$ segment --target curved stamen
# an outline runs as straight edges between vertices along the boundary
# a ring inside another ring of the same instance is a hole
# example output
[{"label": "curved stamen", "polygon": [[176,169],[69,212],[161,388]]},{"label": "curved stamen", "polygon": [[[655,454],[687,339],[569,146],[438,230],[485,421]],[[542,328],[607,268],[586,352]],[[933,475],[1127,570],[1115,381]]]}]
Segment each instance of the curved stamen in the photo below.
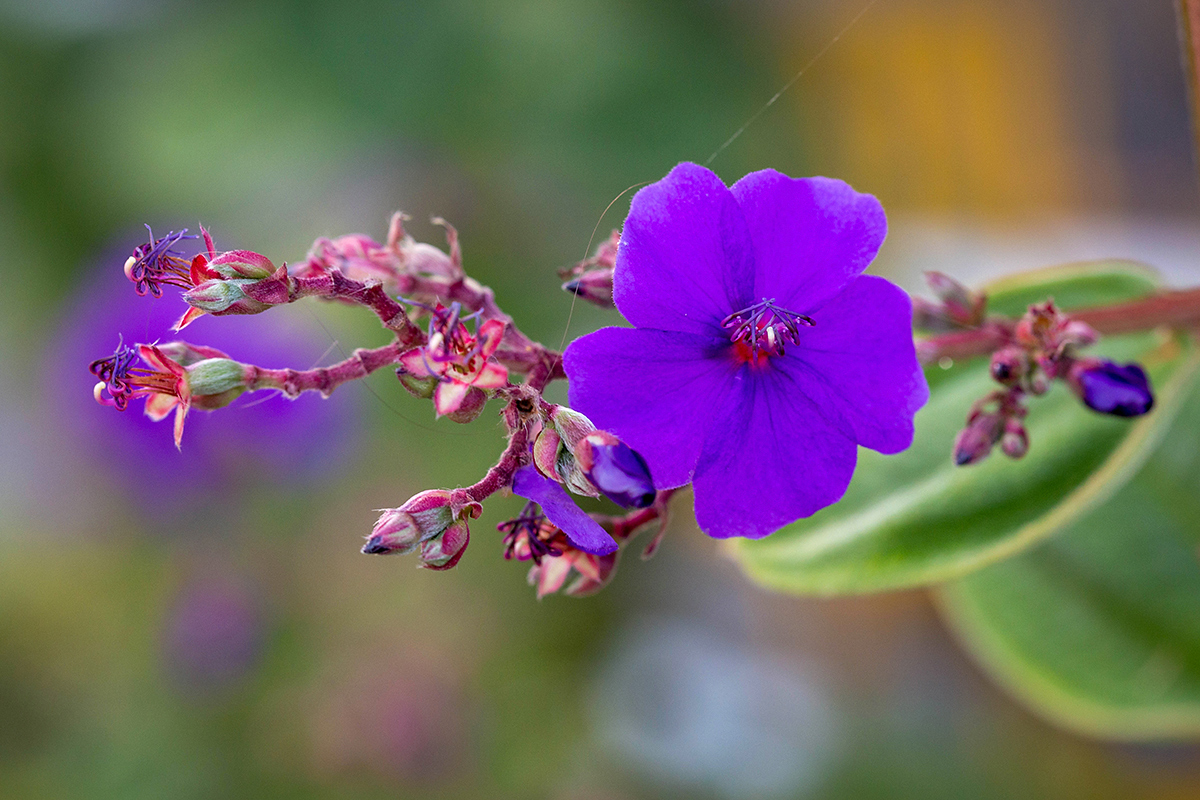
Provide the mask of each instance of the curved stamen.
[{"label": "curved stamen", "polygon": [[810,317],[777,307],[773,298],[763,300],[758,303],[729,315],[721,321],[721,327],[731,330],[730,339],[734,343],[742,342],[749,346],[755,359],[761,353],[783,356],[786,344],[799,344],[800,327],[812,327],[815,323]]},{"label": "curved stamen", "polygon": [[560,531],[548,521],[537,504],[531,501],[527,503],[518,517],[499,524],[496,528],[506,534],[503,540],[505,547],[505,559],[531,560],[540,565],[542,558],[562,556],[564,551],[555,546],[554,541],[559,537]]},{"label": "curved stamen", "polygon": [[136,350],[120,343],[113,355],[92,362],[88,368],[99,380],[94,389],[95,399],[102,404],[124,411],[131,399],[154,393],[178,396],[178,378],[166,372],[134,366],[139,356]]},{"label": "curved stamen", "polygon": [[149,241],[136,247],[124,266],[125,275],[135,284],[135,290],[140,297],[149,292],[155,297],[162,297],[162,285],[169,285],[185,289],[193,288],[190,272],[190,262],[172,247],[182,240],[199,238],[194,235],[187,235],[187,228],[178,232],[172,231],[156,241],[150,226],[146,225],[149,235]]}]

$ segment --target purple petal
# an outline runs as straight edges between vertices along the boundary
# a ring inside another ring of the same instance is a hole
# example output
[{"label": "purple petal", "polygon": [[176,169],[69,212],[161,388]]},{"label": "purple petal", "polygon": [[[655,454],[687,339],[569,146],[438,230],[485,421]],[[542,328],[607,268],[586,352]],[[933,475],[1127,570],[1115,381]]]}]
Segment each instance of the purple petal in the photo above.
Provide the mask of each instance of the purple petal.
[{"label": "purple petal", "polygon": [[564,355],[564,366],[570,380],[569,395],[572,407],[589,417],[599,428],[610,431],[643,456],[648,463],[656,488],[664,489],[683,485],[691,481],[705,436],[712,422],[715,408],[723,403],[735,367],[731,360],[722,356],[720,350],[729,348],[727,341],[685,333],[607,327],[574,341]]},{"label": "purple petal", "polygon": [[930,397],[926,380],[917,360],[911,336],[911,300],[904,291],[880,277],[860,276],[813,315],[816,325],[801,331],[801,344],[788,349],[786,357],[774,359],[771,365],[790,377],[796,388],[826,411],[826,417],[844,419],[857,443],[890,455],[908,448],[913,438],[913,416]]},{"label": "purple petal", "polygon": [[876,254],[886,234],[886,217],[876,197],[856,192],[843,181],[821,177],[793,179],[772,169],[749,174],[730,188],[741,207],[754,244],[757,273],[753,299],[774,298],[780,306],[798,313],[812,313],[867,267]]},{"label": "purple petal", "polygon": [[525,466],[514,474],[513,493],[537,503],[550,521],[564,532],[574,547],[582,551],[596,555],[605,555],[616,551],[618,546],[615,540],[591,517],[579,508],[559,484],[540,475],[533,466]]},{"label": "purple petal", "polygon": [[855,442],[824,417],[816,405],[793,387],[787,376],[777,370],[744,368],[733,383],[732,395],[724,405],[709,409],[715,418],[702,452],[693,483],[696,519],[701,528],[716,539],[740,536],[759,539],[798,519],[807,516],[841,499],[850,481],[858,457]]},{"label": "purple petal", "polygon": [[620,241],[614,278],[614,296],[617,307],[626,318],[637,327],[719,336],[721,319],[754,302],[754,248],[746,222],[735,198],[715,174],[699,165],[686,163],[678,165],[663,179],[640,190],[633,199]]}]

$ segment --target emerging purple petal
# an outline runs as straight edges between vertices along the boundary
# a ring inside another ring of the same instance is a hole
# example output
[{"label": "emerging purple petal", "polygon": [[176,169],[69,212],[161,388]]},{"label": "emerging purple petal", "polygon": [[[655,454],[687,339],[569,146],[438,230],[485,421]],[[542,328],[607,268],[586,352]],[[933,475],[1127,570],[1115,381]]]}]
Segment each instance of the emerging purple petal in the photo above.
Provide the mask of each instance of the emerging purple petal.
[{"label": "emerging purple petal", "polygon": [[605,555],[616,551],[618,546],[615,540],[590,516],[579,508],[559,484],[540,475],[534,466],[527,466],[518,470],[514,476],[513,493],[539,504],[547,518],[565,534],[573,546],[582,551],[596,555]]}]

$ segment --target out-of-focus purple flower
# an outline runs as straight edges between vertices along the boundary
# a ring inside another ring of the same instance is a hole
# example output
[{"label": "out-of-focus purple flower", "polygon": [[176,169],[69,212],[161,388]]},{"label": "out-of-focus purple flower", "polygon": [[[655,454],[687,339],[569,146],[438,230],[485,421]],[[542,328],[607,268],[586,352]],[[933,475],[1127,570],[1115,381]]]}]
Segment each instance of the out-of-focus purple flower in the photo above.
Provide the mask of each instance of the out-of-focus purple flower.
[{"label": "out-of-focus purple flower", "polygon": [[882,278],[861,275],[885,237],[886,221],[878,201],[828,178],[793,179],[769,169],[751,174],[728,189],[713,172],[694,164],[681,164],[662,180],[637,192],[623,230],[615,274],[615,304],[636,329],[606,328],[575,341],[564,354],[572,405],[637,450],[648,462],[658,489],[693,483],[697,521],[709,535],[760,537],[839,500],[850,482],[859,444],[888,454],[904,450],[912,442],[914,414],[928,399],[928,388],[916,358],[911,334],[912,304],[906,293]]},{"label": "out-of-focus purple flower", "polygon": [[597,521],[579,508],[558,482],[542,477],[534,466],[524,466],[515,473],[513,484],[513,493],[539,504],[550,522],[564,533],[572,545],[581,551],[597,555],[604,555],[616,552],[618,544],[600,525]]},{"label": "out-of-focus purple flower", "polygon": [[1102,359],[1091,358],[1078,360],[1073,364],[1068,381],[1087,406],[1097,412],[1124,417],[1140,416],[1151,410],[1155,402],[1149,379],[1143,368],[1135,363],[1121,365]]},{"label": "out-of-focus purple flower", "polygon": [[[122,255],[106,259],[102,268],[80,279],[76,295],[67,301],[57,333],[48,342],[44,356],[45,418],[55,420],[52,435],[62,436],[62,448],[41,453],[48,491],[59,492],[52,479],[80,470],[113,477],[111,482],[152,513],[176,517],[188,507],[209,508],[218,493],[228,502],[234,490],[292,483],[307,483],[337,473],[354,443],[357,426],[353,390],[338,392],[328,399],[308,394],[293,401],[269,392],[248,393],[221,411],[189,414],[187,448],[178,453],[169,436],[137,407],[120,414],[97,404],[91,395],[96,378],[83,366],[122,341],[148,343],[172,337],[171,326],[188,307],[177,296],[139,297],[119,273]],[[309,368],[328,355],[329,337],[313,319],[281,309],[270,315],[201,318],[188,330],[190,340],[220,349],[239,361],[269,367]]]},{"label": "out-of-focus purple flower", "polygon": [[219,578],[208,578],[193,581],[181,590],[168,613],[163,638],[164,656],[168,673],[177,684],[190,689],[211,690],[227,684],[243,676],[255,665],[262,648],[263,624],[255,596],[243,587],[230,580]]}]

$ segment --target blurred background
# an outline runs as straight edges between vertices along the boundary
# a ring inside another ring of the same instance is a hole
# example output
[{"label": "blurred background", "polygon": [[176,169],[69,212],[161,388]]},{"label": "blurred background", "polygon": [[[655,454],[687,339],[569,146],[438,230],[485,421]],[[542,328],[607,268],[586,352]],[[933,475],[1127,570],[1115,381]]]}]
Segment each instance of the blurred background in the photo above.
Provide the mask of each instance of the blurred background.
[{"label": "blurred background", "polygon": [[[468,271],[491,287],[527,333],[554,346],[611,318],[560,293],[555,275],[621,222],[629,197],[604,210],[629,185],[659,178],[680,160],[704,161],[868,5],[866,0],[636,3],[629,0],[510,0],[502,2],[200,2],[196,0],[0,0],[0,794],[7,798],[656,798],[1192,798],[1200,794],[1200,748],[1102,744],[1051,728],[991,686],[943,630],[923,592],[820,601],[771,595],[751,585],[693,525],[685,496],[656,558],[626,558],[611,587],[594,599],[535,598],[520,564],[504,561],[495,524],[519,510],[515,498],[490,500],[463,563],[449,574],[416,570],[410,558],[366,558],[357,552],[380,507],[395,506],[420,489],[473,482],[498,454],[502,432],[489,413],[469,427],[434,421],[430,405],[407,396],[386,370],[323,401],[246,398],[232,409],[190,416],[181,455],[163,425],[94,404],[86,364],[126,342],[166,338],[180,301],[137,298],[119,268],[145,231],[209,225],[220,247],[257,249],[279,262],[301,260],[314,237],[359,231],[383,237],[392,210],[409,211],[417,239],[442,243],[428,216],[441,214],[460,228]],[[838,176],[883,200],[892,230],[874,269],[916,289],[921,269],[940,269],[966,279],[1107,255],[1147,260],[1177,283],[1197,282],[1200,209],[1170,0],[877,0],[784,96],[711,163],[728,183],[757,168]],[[306,303],[253,318],[200,319],[186,337],[267,366],[313,367],[385,339],[375,322],[354,310]]]}]

